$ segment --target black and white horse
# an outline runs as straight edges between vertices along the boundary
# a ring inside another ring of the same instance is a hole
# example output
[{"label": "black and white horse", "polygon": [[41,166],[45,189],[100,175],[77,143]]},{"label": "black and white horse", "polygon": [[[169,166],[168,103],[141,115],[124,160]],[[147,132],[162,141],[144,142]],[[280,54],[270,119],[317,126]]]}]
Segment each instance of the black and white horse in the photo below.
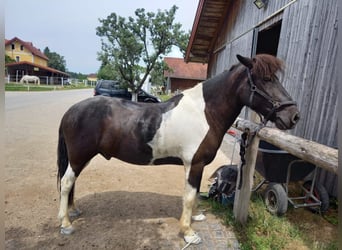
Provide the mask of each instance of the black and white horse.
[{"label": "black and white horse", "polygon": [[273,121],[278,128],[283,130],[292,128],[297,122],[299,118],[299,112],[294,101],[282,86],[276,76],[276,72],[282,69],[282,61],[270,55],[257,55],[252,59],[243,57],[238,55],[239,64],[213,78],[203,82],[163,103],[137,103],[120,99],[104,97],[93,97],[80,102],[72,106],[63,116],[59,130],[58,155],[58,181],[60,181],[60,202],[59,217],[61,221],[61,234],[71,234],[74,230],[69,218],[69,213],[77,213],[74,203],[74,191],[75,181],[87,164],[95,155],[100,154],[108,160],[113,157],[133,164],[146,165],[173,164],[184,165],[186,182],[183,200],[183,211],[180,219],[181,229],[186,242],[199,243],[201,240],[191,227],[192,211],[200,185],[204,167],[213,160],[226,132],[233,123],[244,106],[248,106],[263,116],[268,120]]}]

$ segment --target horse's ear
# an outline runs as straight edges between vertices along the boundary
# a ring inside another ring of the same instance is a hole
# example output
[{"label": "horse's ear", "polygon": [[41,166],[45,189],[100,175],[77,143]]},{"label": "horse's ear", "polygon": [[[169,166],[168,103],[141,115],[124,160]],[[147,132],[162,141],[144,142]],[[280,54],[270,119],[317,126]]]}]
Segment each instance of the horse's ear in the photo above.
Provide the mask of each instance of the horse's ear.
[{"label": "horse's ear", "polygon": [[253,67],[253,60],[247,57],[244,57],[238,54],[236,56],[239,61],[244,65],[250,69],[254,68]]}]

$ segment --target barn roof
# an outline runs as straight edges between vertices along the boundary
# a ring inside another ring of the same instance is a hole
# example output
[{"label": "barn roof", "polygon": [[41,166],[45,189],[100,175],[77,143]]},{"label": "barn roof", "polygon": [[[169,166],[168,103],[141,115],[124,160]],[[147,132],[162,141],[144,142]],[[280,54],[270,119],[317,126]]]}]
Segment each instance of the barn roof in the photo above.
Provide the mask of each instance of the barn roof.
[{"label": "barn roof", "polygon": [[62,75],[67,77],[70,75],[66,73],[55,69],[30,62],[26,61],[21,61],[19,62],[8,63],[4,65],[7,67],[14,67],[18,69],[24,69],[28,67],[34,68],[32,67],[38,68],[42,70],[47,71],[51,73]]},{"label": "barn roof", "polygon": [[228,8],[232,1],[222,0],[200,0],[198,6],[193,26],[186,53],[185,60],[187,62],[198,62],[207,63],[209,54],[213,49],[219,30],[221,29],[227,13]]},{"label": "barn roof", "polygon": [[207,64],[191,63],[192,62],[186,63],[183,58],[166,57],[165,56],[164,61],[172,71],[165,71],[164,74],[165,77],[168,77],[184,79],[205,80],[207,77]]},{"label": "barn roof", "polygon": [[14,41],[18,41],[21,44],[32,53],[32,54],[37,56],[46,60],[49,60],[49,58],[42,52],[38,48],[34,47],[32,42],[26,42],[16,37],[13,38],[9,40],[5,39],[5,46],[14,42]]}]

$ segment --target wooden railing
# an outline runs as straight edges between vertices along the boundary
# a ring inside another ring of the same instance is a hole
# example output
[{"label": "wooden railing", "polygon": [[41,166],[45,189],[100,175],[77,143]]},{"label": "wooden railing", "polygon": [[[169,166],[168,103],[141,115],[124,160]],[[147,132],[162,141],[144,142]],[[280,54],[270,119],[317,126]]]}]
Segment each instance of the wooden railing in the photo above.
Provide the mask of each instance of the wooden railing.
[{"label": "wooden railing", "polygon": [[[319,167],[332,172],[338,175],[338,150],[315,142],[291,135],[274,128],[265,127],[258,130],[258,125],[247,120],[238,118],[233,126],[239,130],[244,131],[257,131],[255,136],[246,150],[245,158],[246,160],[246,164],[243,168],[242,184],[241,188],[236,190],[234,205],[234,213],[236,220],[243,224],[247,222],[249,202],[253,183],[253,178],[257,153],[260,139],[270,143],[286,151],[295,156],[313,164]],[[239,175],[237,182],[238,184],[241,177]]]}]

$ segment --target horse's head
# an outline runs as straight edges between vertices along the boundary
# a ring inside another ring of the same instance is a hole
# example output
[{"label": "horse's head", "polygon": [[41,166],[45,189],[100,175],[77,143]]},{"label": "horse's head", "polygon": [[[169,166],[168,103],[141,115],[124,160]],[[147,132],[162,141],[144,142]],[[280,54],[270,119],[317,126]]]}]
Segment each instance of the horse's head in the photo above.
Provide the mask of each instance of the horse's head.
[{"label": "horse's head", "polygon": [[273,56],[264,54],[256,55],[253,59],[251,59],[237,55],[238,60],[245,66],[245,70],[242,71],[244,84],[240,86],[242,88],[240,93],[241,99],[244,105],[248,106],[264,117],[265,122],[269,120],[275,123],[277,128],[284,130],[293,128],[299,120],[299,111],[296,104],[288,93],[279,81],[278,77],[277,77],[275,72],[282,71],[282,61]]}]

